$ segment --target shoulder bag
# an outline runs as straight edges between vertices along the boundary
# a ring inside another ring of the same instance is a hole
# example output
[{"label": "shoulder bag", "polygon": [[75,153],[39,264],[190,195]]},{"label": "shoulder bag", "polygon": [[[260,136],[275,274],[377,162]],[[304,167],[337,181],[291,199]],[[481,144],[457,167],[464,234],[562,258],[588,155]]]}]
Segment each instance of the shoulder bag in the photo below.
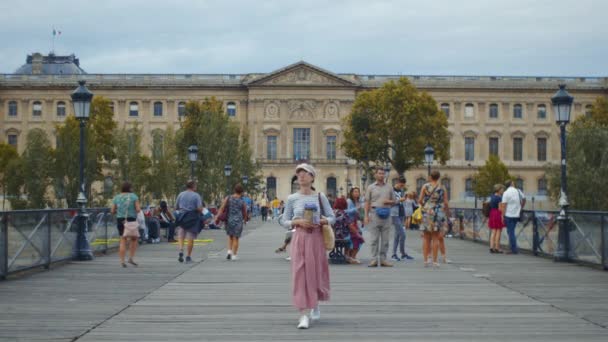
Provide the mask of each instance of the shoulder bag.
[{"label": "shoulder bag", "polygon": [[130,221],[132,222],[127,221],[128,214],[128,210],[131,200],[130,202],[130,195],[127,195],[129,198],[126,205],[125,210],[125,216],[123,225],[124,227],[123,233],[123,237],[139,238],[140,237],[139,230],[139,224],[136,219],[136,221]]},{"label": "shoulder bag", "polygon": [[[335,236],[334,232],[332,228],[329,224],[323,224],[322,229],[324,244],[326,250],[329,251],[333,250],[335,246]],[[319,193],[318,196],[319,205],[320,209],[320,216],[322,217],[324,213],[323,204],[321,200],[321,193]]]}]

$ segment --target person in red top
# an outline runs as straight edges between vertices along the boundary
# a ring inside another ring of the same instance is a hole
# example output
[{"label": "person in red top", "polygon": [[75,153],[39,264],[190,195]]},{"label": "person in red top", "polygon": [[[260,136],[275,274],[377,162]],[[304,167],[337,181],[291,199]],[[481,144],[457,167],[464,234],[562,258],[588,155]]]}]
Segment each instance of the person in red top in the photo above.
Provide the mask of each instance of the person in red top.
[{"label": "person in red top", "polygon": [[503,214],[500,208],[500,204],[502,201],[502,195],[504,192],[505,187],[501,184],[496,184],[494,187],[494,192],[491,196],[490,201],[490,210],[488,222],[488,226],[491,232],[490,239],[490,253],[503,253],[500,247],[500,242],[502,230],[505,226],[503,218]]}]

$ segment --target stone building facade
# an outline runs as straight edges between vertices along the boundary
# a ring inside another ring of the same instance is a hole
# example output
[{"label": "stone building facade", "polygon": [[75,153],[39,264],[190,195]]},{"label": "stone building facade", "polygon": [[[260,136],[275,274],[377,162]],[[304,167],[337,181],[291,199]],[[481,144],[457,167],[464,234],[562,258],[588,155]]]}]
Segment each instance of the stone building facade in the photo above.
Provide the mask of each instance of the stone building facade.
[{"label": "stone building facade", "polygon": [[[248,129],[255,158],[262,162],[264,176],[269,193],[283,199],[290,193],[294,165],[305,158],[320,171],[315,183],[317,189],[330,193],[346,193],[350,186],[361,186],[361,171],[354,161],[348,159],[339,147],[342,142],[341,120],[350,112],[357,94],[401,77],[397,75],[336,74],[305,62],[299,62],[267,74],[87,74],[78,66],[73,73],[47,74],[41,66],[21,67],[17,73],[0,75],[0,129],[3,141],[14,144],[22,153],[27,131],[34,128],[44,129],[53,142],[55,126],[73,112],[69,96],[81,78],[85,80],[91,91],[112,101],[115,118],[120,125],[138,123],[144,130],[144,149],[150,149],[153,131],[161,132],[171,125],[178,130],[186,102],[213,96],[224,102],[227,115]],[[468,76],[407,76],[419,89],[429,92],[448,117],[451,138],[450,159],[445,166],[435,166],[442,172],[442,182],[448,189],[452,206],[473,206],[472,177],[476,168],[483,165],[491,153],[497,154],[509,168],[527,195],[535,198],[535,208],[548,208],[543,167],[548,163],[559,163],[559,135],[550,101],[560,83],[565,83],[569,92],[575,97],[573,116],[584,115],[598,96],[608,97],[608,78],[510,77]],[[426,167],[406,171],[409,189],[418,188],[426,177]],[[62,63],[72,63],[79,60],[62,57]],[[41,63],[41,58],[28,58],[28,63]],[[54,63],[53,59],[45,56],[44,63]]]}]

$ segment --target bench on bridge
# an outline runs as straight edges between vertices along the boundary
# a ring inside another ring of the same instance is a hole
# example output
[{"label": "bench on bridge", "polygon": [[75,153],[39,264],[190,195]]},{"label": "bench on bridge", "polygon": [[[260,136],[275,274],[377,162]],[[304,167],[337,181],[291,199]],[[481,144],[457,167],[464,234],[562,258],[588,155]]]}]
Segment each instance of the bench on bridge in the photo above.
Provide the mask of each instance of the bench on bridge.
[{"label": "bench on bridge", "polygon": [[336,239],[334,249],[329,252],[329,263],[332,264],[346,264],[348,263],[346,258],[345,251],[346,247],[348,247],[350,243],[349,240],[345,239]]}]

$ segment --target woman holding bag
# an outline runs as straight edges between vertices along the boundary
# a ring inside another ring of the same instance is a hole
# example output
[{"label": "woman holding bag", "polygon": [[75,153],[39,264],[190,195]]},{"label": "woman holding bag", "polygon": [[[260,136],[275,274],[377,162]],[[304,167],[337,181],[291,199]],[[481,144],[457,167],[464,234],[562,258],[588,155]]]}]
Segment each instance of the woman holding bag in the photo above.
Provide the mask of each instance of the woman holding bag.
[{"label": "woman holding bag", "polygon": [[296,167],[295,173],[298,177],[299,191],[289,196],[284,213],[284,226],[288,228],[296,228],[291,245],[292,287],[292,303],[299,310],[300,316],[297,329],[308,329],[311,320],[320,320],[319,301],[329,301],[330,289],[329,269],[322,230],[323,225],[332,224],[336,221],[327,197],[323,194],[315,192],[312,187],[317,171],[309,164],[301,164]]},{"label": "woman holding bag", "polygon": [[[117,227],[120,237],[119,256],[122,267],[126,268],[125,257],[127,240],[129,240],[129,263],[137,267],[138,265],[133,259],[137,248],[139,235],[137,221],[137,216],[141,209],[138,196],[133,193],[131,184],[128,182],[123,182],[121,189],[121,193],[114,197],[111,212],[117,219]],[[136,228],[132,229],[131,224]],[[125,229],[125,225],[127,225],[127,229]],[[135,223],[134,226],[131,222]]]}]

